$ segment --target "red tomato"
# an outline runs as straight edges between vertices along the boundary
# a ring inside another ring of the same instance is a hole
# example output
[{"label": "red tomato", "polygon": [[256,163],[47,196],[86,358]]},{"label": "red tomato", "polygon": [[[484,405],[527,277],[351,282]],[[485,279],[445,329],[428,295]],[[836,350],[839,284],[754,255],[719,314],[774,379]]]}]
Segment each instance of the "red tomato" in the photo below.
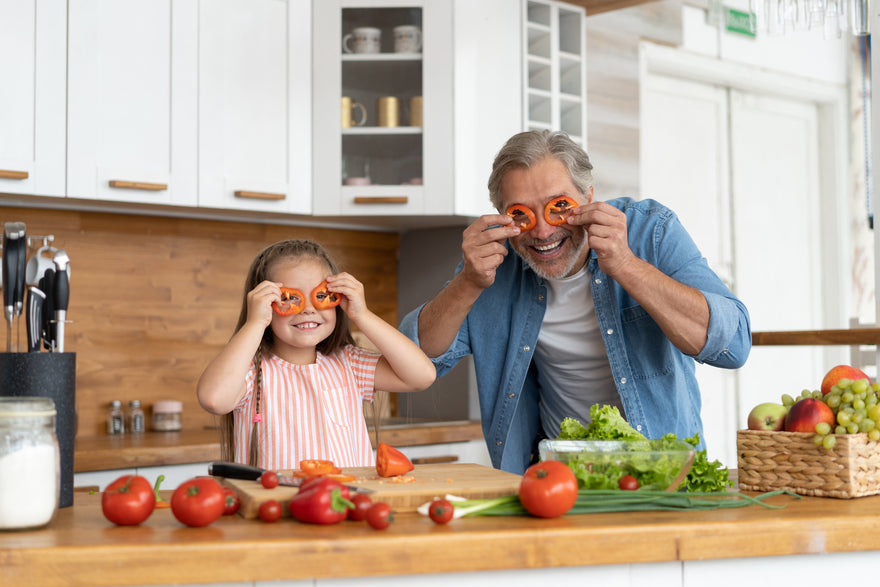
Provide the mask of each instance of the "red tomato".
[{"label": "red tomato", "polygon": [[223,515],[232,515],[238,512],[240,508],[241,502],[239,495],[232,489],[228,487],[224,487],[223,490],[225,498]]},{"label": "red tomato", "polygon": [[384,502],[379,502],[372,505],[367,512],[366,519],[369,525],[375,529],[383,529],[387,528],[394,518],[393,513],[389,505]]},{"label": "red tomato", "polygon": [[197,477],[184,482],[174,491],[171,501],[172,512],[178,521],[188,526],[197,527],[207,526],[215,521],[223,514],[225,507],[225,497],[222,486],[213,477]]},{"label": "red tomato", "polygon": [[388,477],[402,475],[414,469],[414,467],[409,459],[399,450],[385,443],[380,442],[377,448],[377,462],[376,466],[378,475],[382,477]]},{"label": "red tomato", "polygon": [[156,499],[153,488],[147,479],[141,476],[133,475],[125,475],[108,485],[102,495],[102,510],[105,517],[111,522],[118,525],[138,525],[147,519],[155,509]]},{"label": "red tomato", "polygon": [[258,512],[259,518],[263,521],[269,523],[273,523],[280,519],[282,515],[282,505],[276,500],[270,499],[260,504]]},{"label": "red tomato", "polygon": [[618,481],[618,487],[622,490],[626,490],[630,491],[639,489],[640,485],[637,479],[631,475],[628,474],[621,477]]},{"label": "red tomato", "polygon": [[438,524],[444,524],[448,522],[453,518],[454,508],[452,504],[447,499],[435,499],[429,506],[428,514],[431,520]]},{"label": "red tomato", "polygon": [[573,506],[578,496],[578,485],[577,480],[573,472],[566,464],[559,461],[549,460],[532,465],[526,470],[520,485],[519,498],[522,504],[529,513],[538,517],[551,518],[566,514]]},{"label": "red tomato", "polygon": [[260,481],[263,487],[267,489],[272,489],[278,486],[279,482],[278,475],[273,471],[265,471],[260,477]]},{"label": "red tomato", "polygon": [[350,501],[354,504],[355,508],[348,509],[347,514],[347,519],[355,521],[362,521],[366,519],[368,511],[373,504],[372,500],[368,495],[360,493],[356,493],[350,496]]}]

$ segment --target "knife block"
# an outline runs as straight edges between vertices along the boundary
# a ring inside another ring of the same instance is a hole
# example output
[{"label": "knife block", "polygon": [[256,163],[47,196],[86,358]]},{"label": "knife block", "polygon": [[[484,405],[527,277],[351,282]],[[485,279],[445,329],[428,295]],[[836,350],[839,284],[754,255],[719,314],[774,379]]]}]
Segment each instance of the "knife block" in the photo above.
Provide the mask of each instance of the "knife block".
[{"label": "knife block", "polygon": [[56,435],[59,443],[60,463],[60,482],[59,507],[73,506],[74,452],[74,443],[76,432],[75,387],[75,353],[45,353],[41,352],[19,353],[2,352],[0,356],[0,396],[9,397],[23,397],[32,396],[49,398],[54,401],[56,412]]}]

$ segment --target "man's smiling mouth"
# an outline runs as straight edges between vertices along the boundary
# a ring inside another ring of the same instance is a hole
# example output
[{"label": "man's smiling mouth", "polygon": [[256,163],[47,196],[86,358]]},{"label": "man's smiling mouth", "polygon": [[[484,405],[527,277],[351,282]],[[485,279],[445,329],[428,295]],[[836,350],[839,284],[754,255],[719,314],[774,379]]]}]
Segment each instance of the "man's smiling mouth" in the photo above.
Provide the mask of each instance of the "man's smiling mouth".
[{"label": "man's smiling mouth", "polygon": [[563,244],[565,239],[561,239],[550,243],[530,245],[532,249],[539,254],[544,255],[550,254],[556,251],[561,248]]}]

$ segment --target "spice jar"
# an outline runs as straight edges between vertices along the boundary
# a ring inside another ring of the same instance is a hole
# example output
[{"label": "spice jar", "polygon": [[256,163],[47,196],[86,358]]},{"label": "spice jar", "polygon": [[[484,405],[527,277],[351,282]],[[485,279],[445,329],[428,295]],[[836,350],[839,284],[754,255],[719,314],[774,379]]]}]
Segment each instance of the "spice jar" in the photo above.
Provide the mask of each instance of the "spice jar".
[{"label": "spice jar", "polygon": [[154,403],[152,407],[152,430],[157,431],[180,431],[182,428],[182,402],[173,400],[162,400]]},{"label": "spice jar", "polygon": [[122,408],[122,402],[119,400],[113,400],[110,404],[107,416],[107,433],[111,435],[123,434],[125,429],[124,421],[124,414]]},{"label": "spice jar", "polygon": [[129,403],[129,410],[126,416],[126,422],[125,429],[131,433],[141,433],[145,431],[145,418],[143,409],[142,409],[140,400],[131,400]]},{"label": "spice jar", "polygon": [[1,397],[0,402],[0,530],[16,530],[42,527],[49,523],[57,510],[60,487],[60,452],[55,430],[56,409],[52,399],[39,397]]}]

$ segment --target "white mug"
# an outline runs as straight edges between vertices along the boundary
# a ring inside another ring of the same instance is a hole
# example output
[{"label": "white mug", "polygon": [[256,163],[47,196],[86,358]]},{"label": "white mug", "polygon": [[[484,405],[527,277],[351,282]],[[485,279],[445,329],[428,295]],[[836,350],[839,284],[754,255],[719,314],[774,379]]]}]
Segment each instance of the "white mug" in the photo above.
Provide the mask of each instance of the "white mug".
[{"label": "white mug", "polygon": [[343,51],[347,53],[357,53],[362,54],[379,53],[381,44],[381,30],[373,27],[359,27],[352,30],[352,33],[345,35],[342,42],[343,46]]},{"label": "white mug", "polygon": [[28,285],[37,286],[40,280],[44,275],[47,269],[55,269],[53,259],[54,253],[58,250],[54,247],[46,245],[37,250],[31,258],[27,261],[25,278]]},{"label": "white mug", "polygon": [[401,25],[393,28],[394,46],[394,51],[398,53],[416,53],[420,51],[422,44],[422,35],[419,27],[412,25]]}]

